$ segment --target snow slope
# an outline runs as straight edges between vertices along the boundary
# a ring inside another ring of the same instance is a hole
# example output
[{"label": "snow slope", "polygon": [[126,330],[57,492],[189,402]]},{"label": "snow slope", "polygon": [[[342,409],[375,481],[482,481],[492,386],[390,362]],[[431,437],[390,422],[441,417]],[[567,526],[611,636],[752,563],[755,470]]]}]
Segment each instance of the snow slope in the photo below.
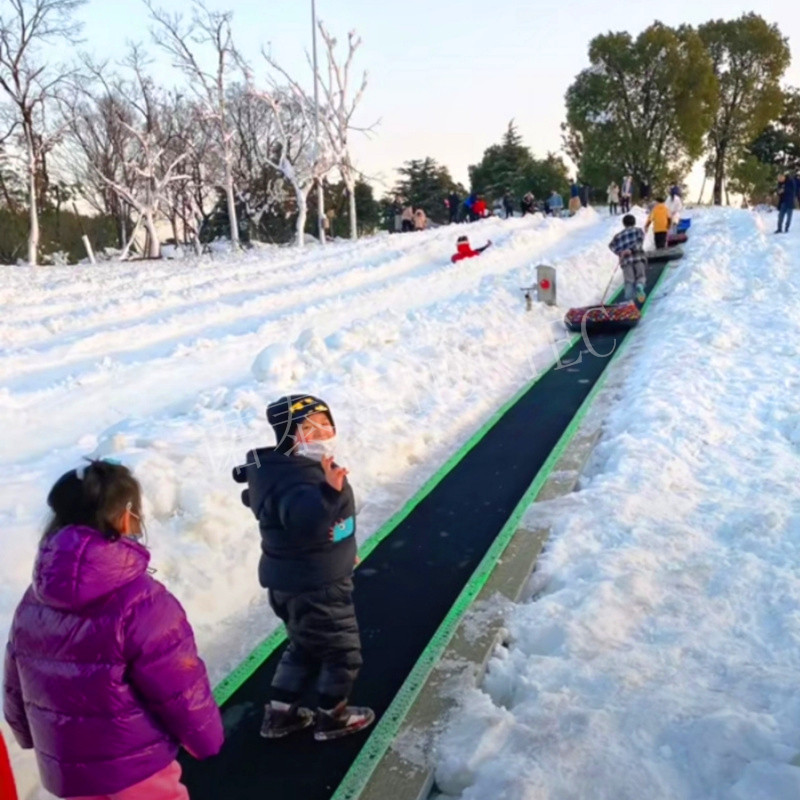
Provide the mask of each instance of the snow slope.
[{"label": "snow slope", "polygon": [[[617,224],[586,210],[573,220],[490,220],[461,228],[340,243],[298,254],[286,248],[268,248],[240,256],[148,264],[120,264],[75,268],[2,268],[0,330],[0,423],[4,432],[0,461],[0,527],[4,554],[0,567],[0,637],[5,638],[13,610],[29,580],[38,536],[46,517],[45,496],[55,479],[85,456],[111,455],[134,468],[145,489],[149,541],[157,574],[186,606],[214,682],[220,679],[276,625],[256,578],[258,535],[251,513],[241,505],[229,471],[250,447],[274,442],[263,413],[267,402],[288,391],[311,391],[325,397],[334,409],[343,442],[337,460],[349,467],[358,499],[361,542],[376,530],[496,408],[551,360],[566,336],[560,321],[567,306],[597,301],[615,264],[605,245]],[[530,284],[539,261],[558,267],[560,307],[525,312],[520,287]],[[456,233],[467,232],[476,246],[491,237],[495,245],[479,258],[451,265]],[[15,768],[21,773],[24,792],[36,791],[33,759],[14,751]]]},{"label": "snow slope", "polygon": [[437,783],[444,797],[469,800],[795,800],[800,796],[800,769],[790,763],[800,748],[800,416],[797,397],[800,392],[800,289],[796,235],[773,237],[774,219],[739,211],[696,213],[687,257],[668,279],[600,396],[594,412],[604,432],[577,493],[533,507],[525,524],[552,524],[552,536],[531,585],[534,598],[509,612],[510,646],[497,651],[483,685],[462,695],[462,706],[439,741]]}]

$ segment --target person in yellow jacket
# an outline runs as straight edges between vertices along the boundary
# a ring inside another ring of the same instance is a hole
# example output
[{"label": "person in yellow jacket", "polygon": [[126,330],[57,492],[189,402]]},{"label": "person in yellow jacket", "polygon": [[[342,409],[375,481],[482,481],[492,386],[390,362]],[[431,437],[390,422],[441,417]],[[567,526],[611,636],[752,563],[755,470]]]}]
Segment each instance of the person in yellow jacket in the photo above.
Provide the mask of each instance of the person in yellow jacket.
[{"label": "person in yellow jacket", "polygon": [[657,198],[656,204],[650,213],[645,225],[645,232],[647,232],[652,223],[656,249],[664,249],[667,245],[667,238],[671,222],[671,216],[670,211],[662,196]]}]

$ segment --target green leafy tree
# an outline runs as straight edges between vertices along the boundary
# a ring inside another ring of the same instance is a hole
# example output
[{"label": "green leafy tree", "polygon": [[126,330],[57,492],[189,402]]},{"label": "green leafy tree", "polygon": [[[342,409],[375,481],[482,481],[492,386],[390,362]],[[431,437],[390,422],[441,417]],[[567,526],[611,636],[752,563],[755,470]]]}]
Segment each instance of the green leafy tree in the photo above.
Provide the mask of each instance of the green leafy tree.
[{"label": "green leafy tree", "polygon": [[639,182],[646,181],[655,186],[665,182],[670,169],[688,170],[689,164],[699,156],[715,110],[716,90],[711,61],[697,33],[686,25],[674,30],[656,22],[634,39],[628,32],[610,33],[596,37],[589,46],[590,67],[579,74],[566,93],[567,119],[564,129],[565,148],[584,177],[599,184],[624,172],[632,174]]},{"label": "green leafy tree", "polygon": [[739,160],[732,168],[730,172],[729,188],[733,191],[744,196],[751,202],[764,202],[768,200],[776,184],[778,169],[773,165],[762,161],[751,154],[744,158]]},{"label": "green leafy tree", "polygon": [[551,192],[555,190],[562,195],[568,192],[569,184],[569,170],[562,158],[553,153],[549,153],[544,159],[533,159],[524,172],[520,194],[530,191],[536,198],[544,199],[550,196]]},{"label": "green leafy tree", "polygon": [[699,34],[705,45],[710,58],[718,89],[717,108],[707,137],[714,168],[714,204],[721,205],[724,184],[728,168],[747,146],[769,123],[780,115],[783,104],[783,97],[779,82],[790,62],[790,53],[787,40],[782,36],[777,25],[769,24],[757,14],[750,13],[734,20],[718,20],[707,23],[699,28]]},{"label": "green leafy tree", "polygon": [[452,191],[456,191],[462,198],[466,193],[464,187],[454,181],[447,168],[439,164],[432,158],[410,160],[397,170],[401,175],[393,194],[402,198],[416,208],[422,208],[430,219],[438,223],[444,223],[449,218],[445,200]]},{"label": "green leafy tree", "polygon": [[800,92],[796,89],[789,89],[784,92],[782,113],[778,119],[768,124],[749,145],[745,157],[752,156],[762,163],[772,165],[776,174],[780,170],[800,170]]}]

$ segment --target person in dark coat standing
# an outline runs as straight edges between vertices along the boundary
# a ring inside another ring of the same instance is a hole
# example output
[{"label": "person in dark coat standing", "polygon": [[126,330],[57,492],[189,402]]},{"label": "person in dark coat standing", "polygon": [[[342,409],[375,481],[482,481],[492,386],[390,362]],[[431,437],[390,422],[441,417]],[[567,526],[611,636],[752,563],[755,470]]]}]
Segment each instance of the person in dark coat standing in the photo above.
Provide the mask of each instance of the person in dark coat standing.
[{"label": "person in dark coat standing", "polygon": [[506,191],[504,195],[503,200],[503,205],[505,213],[507,219],[514,217],[514,200],[513,196],[510,191]]},{"label": "person in dark coat standing", "polygon": [[22,749],[35,749],[43,787],[59,798],[103,798],[121,793],[131,800],[169,799],[190,800],[176,758],[180,746],[199,760],[216,755],[223,745],[223,723],[184,611],[173,595],[147,572],[151,554],[139,540],[142,534],[142,505],[140,485],[125,466],[93,460],[61,476],[47,496],[52,515],[39,547],[31,583],[14,615],[6,653],[4,679],[4,715]]},{"label": "person in dark coat standing", "polygon": [[[362,731],[374,721],[374,713],[370,708],[349,706],[348,700],[362,664],[360,636],[353,601],[353,572],[357,555],[355,501],[346,470],[333,461],[337,430],[329,406],[314,395],[297,394],[280,398],[267,407],[267,419],[276,434],[277,446],[248,452],[245,465],[234,469],[234,481],[248,484],[241,497],[258,520],[261,537],[261,554],[258,573],[261,586],[268,589],[269,605],[286,626],[289,643],[276,669],[261,731],[264,738],[280,738],[315,724],[314,739],[323,741]],[[300,703],[313,684],[317,690],[317,715]]]},{"label": "person in dark coat standing", "polygon": [[778,199],[778,223],[775,233],[788,233],[790,228],[794,209],[797,201],[800,188],[798,184],[798,179],[790,174],[780,176],[777,189]]},{"label": "person in dark coat standing", "polygon": [[459,222],[461,201],[457,193],[454,191],[449,194],[447,199],[449,211],[449,223],[452,224]]}]

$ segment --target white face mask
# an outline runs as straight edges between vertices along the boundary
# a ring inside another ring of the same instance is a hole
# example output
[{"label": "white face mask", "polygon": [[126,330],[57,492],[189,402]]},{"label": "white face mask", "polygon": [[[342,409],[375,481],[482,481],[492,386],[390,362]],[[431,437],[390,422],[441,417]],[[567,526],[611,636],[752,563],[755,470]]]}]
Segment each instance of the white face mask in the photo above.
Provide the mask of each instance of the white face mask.
[{"label": "white face mask", "polygon": [[299,455],[321,462],[324,457],[333,457],[337,441],[337,437],[335,435],[327,440],[301,441],[296,446],[295,452]]}]

